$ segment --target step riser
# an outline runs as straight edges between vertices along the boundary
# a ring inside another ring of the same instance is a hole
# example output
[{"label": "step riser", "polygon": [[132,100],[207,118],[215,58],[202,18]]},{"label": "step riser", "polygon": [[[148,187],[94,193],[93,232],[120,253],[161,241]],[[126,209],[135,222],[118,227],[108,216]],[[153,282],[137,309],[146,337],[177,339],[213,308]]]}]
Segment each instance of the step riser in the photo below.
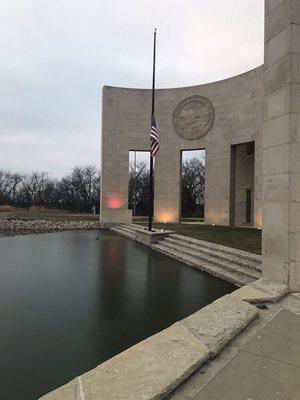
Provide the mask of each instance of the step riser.
[{"label": "step riser", "polygon": [[112,228],[111,229],[112,231],[125,237],[130,239],[135,240],[135,235],[131,233],[128,233],[128,231],[124,231],[120,229]]},{"label": "step riser", "polygon": [[238,254],[233,251],[229,248],[228,249],[223,247],[222,248],[216,247],[219,245],[214,245],[213,243],[205,242],[199,239],[199,243],[192,242],[188,237],[180,236],[179,238],[177,234],[174,234],[170,239],[177,242],[181,243],[183,242],[191,246],[198,246],[198,245],[209,250],[218,251],[218,252],[228,254],[233,256],[236,257],[238,256],[247,261],[249,261],[255,263],[261,264],[261,259],[258,259],[247,254]]},{"label": "step riser", "polygon": [[[227,258],[223,252],[223,255],[215,251],[209,251],[208,249],[200,248],[196,248],[196,246],[187,246],[183,243],[172,241],[168,238],[164,238],[160,243],[167,246],[171,248],[178,249],[179,246],[185,253],[189,253],[189,250],[198,257],[203,258],[206,254],[210,258],[218,259],[224,262],[233,264],[241,267],[247,269],[252,270],[259,273],[261,272],[261,267],[257,265],[250,264],[250,263],[244,260],[238,260],[234,259],[229,255]],[[217,260],[214,262],[218,262]]]},{"label": "step riser", "polygon": [[229,260],[230,262],[251,268],[255,269],[260,272],[261,270],[261,263],[256,261],[251,260],[245,257],[239,255],[232,252],[219,251],[218,249],[200,244],[199,246],[177,239],[173,239],[172,237],[168,237],[163,240],[177,246],[179,245],[188,248],[193,251],[202,251],[208,254],[212,252],[215,257],[225,260]]},{"label": "step riser", "polygon": [[251,282],[255,279],[253,279],[247,277],[240,279],[221,273],[223,272],[218,272],[205,266],[201,265],[196,262],[194,262],[178,255],[175,256],[174,254],[159,248],[155,247],[155,250],[159,251],[159,252],[178,260],[184,263],[189,266],[215,276],[230,283],[232,283],[238,286],[243,286]]},{"label": "step riser", "polygon": [[202,256],[191,252],[186,251],[185,249],[181,247],[176,249],[174,247],[170,247],[165,244],[166,243],[160,242],[160,245],[165,247],[167,251],[171,253],[174,252],[177,254],[179,254],[176,252],[180,251],[180,254],[184,254],[188,257],[192,257],[195,258],[201,262],[216,266],[230,272],[235,272],[246,276],[252,279],[259,279],[260,275],[259,274],[255,274],[250,270],[244,269],[246,270],[240,271],[242,270],[237,270],[234,265],[227,265],[211,258],[209,259],[205,258],[202,254]]}]

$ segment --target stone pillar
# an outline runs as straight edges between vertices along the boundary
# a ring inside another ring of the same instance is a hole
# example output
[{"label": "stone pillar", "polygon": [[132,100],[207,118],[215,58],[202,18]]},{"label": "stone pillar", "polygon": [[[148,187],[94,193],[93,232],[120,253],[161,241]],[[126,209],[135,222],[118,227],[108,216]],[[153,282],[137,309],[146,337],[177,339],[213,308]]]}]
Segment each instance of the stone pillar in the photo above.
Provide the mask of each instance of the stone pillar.
[{"label": "stone pillar", "polygon": [[263,137],[263,276],[288,285],[291,291],[300,291],[300,285],[300,0],[266,0],[265,65],[264,79],[265,89],[265,112]]}]

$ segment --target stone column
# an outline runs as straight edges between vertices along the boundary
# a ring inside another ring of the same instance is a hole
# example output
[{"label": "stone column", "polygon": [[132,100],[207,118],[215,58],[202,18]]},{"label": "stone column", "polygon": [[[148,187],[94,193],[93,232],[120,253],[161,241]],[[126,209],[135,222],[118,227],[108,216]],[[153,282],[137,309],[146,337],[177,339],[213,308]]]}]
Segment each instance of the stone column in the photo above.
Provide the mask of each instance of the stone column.
[{"label": "stone column", "polygon": [[266,0],[265,65],[264,79],[265,89],[265,113],[263,139],[263,276],[287,284],[291,291],[300,291],[300,285],[300,0]]}]

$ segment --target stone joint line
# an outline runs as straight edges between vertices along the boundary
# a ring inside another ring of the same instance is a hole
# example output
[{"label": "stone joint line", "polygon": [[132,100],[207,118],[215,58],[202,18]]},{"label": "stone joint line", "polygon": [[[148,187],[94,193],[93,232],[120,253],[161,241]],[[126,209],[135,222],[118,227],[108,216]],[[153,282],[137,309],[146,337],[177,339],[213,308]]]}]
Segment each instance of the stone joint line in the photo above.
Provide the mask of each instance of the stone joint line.
[{"label": "stone joint line", "polygon": [[80,375],[78,378],[79,391],[80,399],[81,400],[85,400],[84,392],[83,391],[83,387]]},{"label": "stone joint line", "polygon": [[200,336],[196,331],[196,330],[192,328],[183,320],[179,321],[177,321],[181,324],[194,336],[198,339],[203,346],[208,349],[208,350],[210,354],[210,351],[207,345],[207,344],[202,341]]}]

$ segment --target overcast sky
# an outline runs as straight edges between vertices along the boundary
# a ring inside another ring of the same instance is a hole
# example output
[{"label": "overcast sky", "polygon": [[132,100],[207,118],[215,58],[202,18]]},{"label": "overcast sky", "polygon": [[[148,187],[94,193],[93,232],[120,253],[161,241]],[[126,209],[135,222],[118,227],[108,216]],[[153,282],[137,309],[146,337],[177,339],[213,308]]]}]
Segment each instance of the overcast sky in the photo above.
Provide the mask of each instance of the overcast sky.
[{"label": "overcast sky", "polygon": [[172,87],[199,84],[226,78],[246,71],[263,63],[264,0],[58,0],[0,0],[0,168],[22,171],[46,170],[58,177],[66,173],[75,165],[100,164],[100,120],[101,90],[103,85],[131,87],[151,87],[152,39],[153,28],[158,27],[157,64],[157,87]]}]

